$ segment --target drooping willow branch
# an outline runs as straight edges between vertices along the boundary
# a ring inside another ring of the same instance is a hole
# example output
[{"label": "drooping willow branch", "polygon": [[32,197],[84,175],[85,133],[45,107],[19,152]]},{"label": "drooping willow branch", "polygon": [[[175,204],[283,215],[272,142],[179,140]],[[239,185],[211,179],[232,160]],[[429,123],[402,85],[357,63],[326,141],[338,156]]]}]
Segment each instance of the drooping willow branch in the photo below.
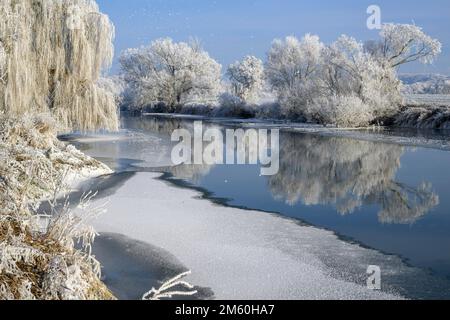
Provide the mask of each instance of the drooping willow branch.
[{"label": "drooping willow branch", "polygon": [[0,5],[0,110],[17,115],[33,112],[37,113],[50,112],[65,128],[84,130],[89,130],[101,128],[116,129],[118,125],[118,120],[114,96],[97,85],[97,81],[105,68],[109,67],[112,61],[114,28],[108,17],[100,13],[95,0],[62,0],[58,1],[48,0],[1,0]]}]

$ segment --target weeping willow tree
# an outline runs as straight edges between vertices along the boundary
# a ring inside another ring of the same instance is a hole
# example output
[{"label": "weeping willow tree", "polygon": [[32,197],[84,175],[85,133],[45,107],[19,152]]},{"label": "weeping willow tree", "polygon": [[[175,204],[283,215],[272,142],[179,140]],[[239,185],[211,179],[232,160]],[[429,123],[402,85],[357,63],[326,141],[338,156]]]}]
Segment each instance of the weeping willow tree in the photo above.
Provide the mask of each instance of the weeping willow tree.
[{"label": "weeping willow tree", "polygon": [[66,129],[91,130],[101,128],[115,130],[118,126],[117,108],[113,94],[99,87],[97,83],[102,71],[112,64],[114,28],[107,16],[99,12],[98,6],[94,0],[0,0],[0,111],[14,115],[50,112]]}]

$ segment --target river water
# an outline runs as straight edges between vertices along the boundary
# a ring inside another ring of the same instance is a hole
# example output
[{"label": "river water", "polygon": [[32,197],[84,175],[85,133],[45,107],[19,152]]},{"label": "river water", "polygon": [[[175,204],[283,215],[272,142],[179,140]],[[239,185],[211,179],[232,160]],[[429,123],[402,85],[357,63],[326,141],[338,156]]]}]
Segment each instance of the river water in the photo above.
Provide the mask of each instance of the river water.
[{"label": "river water", "polygon": [[[262,177],[260,165],[183,165],[174,167],[171,163],[170,156],[174,143],[169,140],[173,130],[183,128],[192,129],[194,119],[157,116],[146,116],[138,118],[123,118],[122,123],[123,131],[112,140],[80,139],[77,146],[89,154],[105,162],[119,172],[136,172],[149,171],[166,173],[165,179],[179,186],[201,190],[205,197],[223,205],[260,210],[295,219],[302,223],[333,231],[343,240],[357,243],[385,254],[401,258],[405,264],[418,268],[441,284],[450,283],[450,152],[439,147],[450,139],[450,133],[423,132],[401,133],[396,144],[396,133],[388,132],[384,143],[383,134],[377,133],[375,141],[369,141],[370,133],[364,133],[364,139],[339,135],[312,133],[281,126],[280,141],[280,167],[277,175]],[[204,125],[222,130],[243,127],[242,123],[222,121],[211,121],[204,119]],[[448,292],[441,287],[438,292],[432,292],[433,288],[421,288],[430,295],[414,293],[416,298],[438,297],[446,299]],[[419,135],[427,144],[414,145]],[[409,286],[414,286],[414,280],[420,286],[421,281],[411,277]],[[252,123],[251,128],[265,127],[263,123]]]}]

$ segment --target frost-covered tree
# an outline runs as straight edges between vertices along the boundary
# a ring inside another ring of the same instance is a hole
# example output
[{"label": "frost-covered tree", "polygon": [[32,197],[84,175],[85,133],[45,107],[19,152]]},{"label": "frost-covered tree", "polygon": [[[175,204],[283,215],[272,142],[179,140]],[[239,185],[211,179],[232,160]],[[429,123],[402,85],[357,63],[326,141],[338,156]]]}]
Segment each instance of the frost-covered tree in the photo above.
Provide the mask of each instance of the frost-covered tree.
[{"label": "frost-covered tree", "polygon": [[233,94],[248,103],[252,103],[256,102],[263,85],[264,77],[264,69],[263,62],[259,59],[253,56],[247,56],[242,61],[232,64],[228,67],[227,74],[231,83]]},{"label": "frost-covered tree", "polygon": [[51,112],[64,127],[84,130],[102,128],[115,129],[119,126],[114,96],[97,86],[97,82],[103,69],[109,66],[112,60],[114,28],[107,16],[99,12],[99,8],[94,0],[62,0],[58,1],[42,0],[1,0],[0,5],[0,109],[11,114],[21,115],[32,112]]},{"label": "frost-covered tree", "polygon": [[311,77],[317,70],[321,60],[321,52],[324,46],[320,41],[319,37],[307,34],[301,41],[292,36],[287,37],[283,40],[277,39],[272,43],[272,46],[268,54],[268,59],[266,65],[266,74],[269,82],[275,90],[281,90],[294,87],[300,82],[305,81]]},{"label": "frost-covered tree", "polygon": [[394,68],[406,63],[417,61],[427,64],[433,62],[436,57],[441,53],[442,45],[439,41],[425,34],[421,28],[415,25],[403,24],[384,24],[380,33],[381,40],[368,42],[365,49],[373,56],[379,60],[384,65]]},{"label": "frost-covered tree", "polygon": [[324,46],[320,41],[319,37],[307,34],[300,40],[292,36],[288,37],[283,40],[277,39],[272,44],[265,67],[267,80],[271,86],[278,94],[283,108],[283,113],[289,117],[295,117],[305,114],[304,109],[312,100],[317,94],[315,81],[322,62],[322,53]]},{"label": "frost-covered tree", "polygon": [[135,49],[129,49],[124,52],[120,59],[123,71],[133,93],[133,106],[140,107],[163,103],[170,111],[174,111],[177,107],[188,104],[206,104],[215,102],[221,87],[221,65],[211,58],[207,52],[202,49],[197,42],[185,43],[175,43],[170,38],[155,40],[149,46]]},{"label": "frost-covered tree", "polygon": [[289,37],[284,40],[275,40],[268,54],[266,73],[268,81],[278,94],[282,112],[287,117],[300,117],[304,120],[340,126],[359,127],[381,122],[392,117],[398,110],[403,100],[401,93],[401,83],[397,77],[397,67],[405,63],[416,61],[431,63],[441,49],[441,43],[424,34],[417,26],[386,24],[380,34],[381,40],[364,45],[355,39],[344,35],[331,45],[325,46],[319,41],[318,37],[307,35],[300,41],[293,37]]},{"label": "frost-covered tree", "polygon": [[[392,68],[383,66],[370,54],[364,51],[363,44],[354,38],[343,35],[339,39],[324,50],[324,55],[320,78],[322,94],[318,101],[329,107],[322,110],[321,116],[329,120],[326,122],[344,126],[368,126],[374,119],[388,116],[395,112],[402,100],[400,92],[400,82]],[[334,112],[329,112],[331,104],[335,104]],[[316,103],[315,109],[322,107]]]}]

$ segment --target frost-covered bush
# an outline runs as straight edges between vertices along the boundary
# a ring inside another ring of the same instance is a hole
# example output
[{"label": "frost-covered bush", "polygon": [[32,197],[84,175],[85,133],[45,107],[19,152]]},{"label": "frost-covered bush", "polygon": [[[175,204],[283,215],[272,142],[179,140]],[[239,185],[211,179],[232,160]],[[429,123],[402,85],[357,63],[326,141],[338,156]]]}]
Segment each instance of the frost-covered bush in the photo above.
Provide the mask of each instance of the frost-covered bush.
[{"label": "frost-covered bush", "polygon": [[384,67],[368,53],[364,51],[363,44],[359,42],[355,39],[347,36],[341,36],[336,42],[326,48],[324,53],[325,57],[321,75],[321,79],[323,86],[327,89],[324,96],[334,95],[341,96],[356,96],[371,109],[372,119],[368,122],[386,117],[392,116],[397,110],[402,101],[402,97],[400,93],[401,84],[396,75],[394,69]]},{"label": "frost-covered bush", "polygon": [[185,104],[215,104],[221,87],[220,79],[221,75],[221,65],[211,58],[207,52],[202,49],[197,42],[187,43],[175,43],[170,38],[155,40],[149,46],[136,49],[128,49],[122,54],[120,61],[125,78],[129,85],[133,98],[132,105],[139,108],[163,103],[169,112],[175,111]]},{"label": "frost-covered bush", "polygon": [[315,121],[318,119],[314,119],[313,114],[309,112],[311,107],[315,107],[314,101],[318,100],[321,96],[318,91],[318,87],[313,83],[308,81],[295,84],[292,88],[282,90],[279,94],[278,100],[280,104],[281,108],[281,112],[284,117],[288,119],[294,120],[305,121]]},{"label": "frost-covered bush", "polygon": [[265,69],[266,77],[273,90],[277,93],[279,102],[281,106],[281,113],[286,117],[292,119],[300,119],[304,120],[311,117],[308,113],[308,109],[320,95],[318,82],[320,69],[323,64],[323,51],[325,47],[320,41],[319,37],[307,34],[303,39],[299,40],[292,36],[288,37],[283,40],[278,39],[274,41],[269,51]]},{"label": "frost-covered bush", "polygon": [[[99,172],[106,173],[110,171],[106,166],[76,150],[73,146],[64,144],[56,138],[57,124],[50,116],[46,115],[15,117],[0,115],[0,149],[2,160],[0,166],[0,186],[3,191],[0,195],[0,201],[4,202],[2,210],[6,210],[9,204],[20,203],[21,196],[34,201],[47,198],[49,190],[53,188],[53,181],[57,180],[62,172],[67,172],[66,178],[76,177],[82,171],[87,175],[91,172]],[[20,192],[16,191],[28,184],[28,187]]]},{"label": "frost-covered bush", "polygon": [[[279,91],[279,98],[283,114],[289,118],[303,119],[307,121],[349,126],[360,126],[364,124],[368,125],[377,118],[382,118],[394,113],[401,100],[401,96],[398,89],[399,83],[392,69],[385,69],[367,53],[363,49],[363,44],[348,36],[341,36],[338,40],[329,46],[325,46],[316,41],[308,43],[317,49],[308,51],[315,53],[315,59],[307,59],[306,65],[298,59],[297,70],[309,70],[291,74],[306,74],[293,81],[284,81],[285,85]],[[288,73],[283,68],[279,70],[283,76]],[[289,70],[296,69],[292,65]],[[360,121],[358,115],[363,116]],[[280,83],[279,79],[274,83]],[[347,121],[342,117],[348,117]]]},{"label": "frost-covered bush", "polygon": [[228,67],[227,74],[230,80],[233,94],[247,103],[255,103],[258,101],[259,95],[262,89],[264,80],[264,71],[263,62],[259,59],[253,56],[247,56],[241,61],[236,62]]},{"label": "frost-covered bush", "polygon": [[117,103],[117,104],[121,104],[124,98],[124,94],[126,89],[126,83],[122,76],[111,76],[109,77],[100,77],[97,83],[99,87],[113,95]]},{"label": "frost-covered bush", "polygon": [[[80,204],[86,209],[84,213],[75,215],[66,208],[62,211],[58,211],[59,215],[48,217],[33,215],[30,211],[23,209],[17,211],[13,214],[0,213],[0,299],[5,300],[68,300],[115,299],[100,280],[100,263],[90,254],[89,247],[96,233],[84,223],[86,218],[97,211],[87,207],[85,202]],[[74,241],[79,241],[85,246],[85,250],[76,250]],[[45,226],[42,226],[41,220],[45,221]]]},{"label": "frost-covered bush", "polygon": [[321,56],[324,45],[320,41],[319,37],[307,34],[301,41],[292,36],[287,37],[283,40],[278,39],[273,42],[269,52],[265,68],[267,78],[273,89],[279,92],[293,88],[300,83],[307,81],[313,77],[321,63]]},{"label": "frost-covered bush", "polygon": [[65,127],[85,130],[98,128],[117,129],[118,121],[114,97],[96,84],[102,70],[110,65],[112,60],[114,28],[107,16],[102,14],[94,0],[62,0],[58,1],[42,0],[1,0],[0,8],[0,110],[17,115],[23,115],[31,111],[39,113],[50,112]]},{"label": "frost-covered bush", "polygon": [[331,124],[340,127],[365,127],[369,125],[374,118],[372,110],[369,105],[364,103],[358,96],[333,96],[325,99],[319,100],[309,109],[308,114],[312,115],[312,119],[318,119],[320,123]]},{"label": "frost-covered bush", "polygon": [[285,117],[293,119],[303,119],[308,117],[306,110],[307,108],[319,94],[317,85],[318,73],[322,64],[322,53],[324,46],[320,41],[319,37],[307,34],[303,39],[299,40],[292,36],[288,37],[283,40],[275,40],[269,52],[265,68],[266,76],[268,82],[278,95],[282,113]]}]

